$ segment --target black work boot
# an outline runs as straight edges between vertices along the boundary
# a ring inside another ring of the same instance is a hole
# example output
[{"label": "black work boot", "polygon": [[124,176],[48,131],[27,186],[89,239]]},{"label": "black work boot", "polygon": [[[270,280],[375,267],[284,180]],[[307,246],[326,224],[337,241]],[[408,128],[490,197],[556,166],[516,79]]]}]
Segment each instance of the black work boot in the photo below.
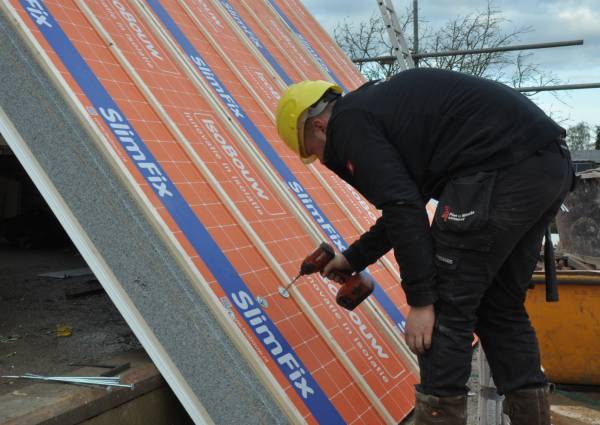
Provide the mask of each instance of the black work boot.
[{"label": "black work boot", "polygon": [[550,425],[550,413],[548,397],[549,391],[548,387],[542,387],[538,388],[515,390],[505,394],[505,399],[503,403],[503,412],[509,417],[511,425]]},{"label": "black work boot", "polygon": [[415,425],[431,425],[435,424],[442,425],[466,425],[466,416],[467,396],[438,397],[421,393],[417,391],[416,394],[415,417]]}]

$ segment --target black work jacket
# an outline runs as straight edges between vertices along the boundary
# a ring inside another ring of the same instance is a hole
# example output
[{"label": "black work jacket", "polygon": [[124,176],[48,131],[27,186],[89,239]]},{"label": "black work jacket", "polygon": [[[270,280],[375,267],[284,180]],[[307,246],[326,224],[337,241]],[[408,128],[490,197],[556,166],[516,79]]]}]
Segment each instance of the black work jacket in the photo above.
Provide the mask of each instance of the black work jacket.
[{"label": "black work jacket", "polygon": [[334,106],[329,120],[323,161],[325,165],[354,187],[377,208],[382,210],[382,216],[373,227],[343,253],[355,269],[360,270],[374,262],[393,247],[400,269],[408,303],[415,306],[432,304],[437,299],[432,241],[424,205],[431,198],[437,198],[448,179],[512,165],[529,156],[564,133],[563,129],[524,95],[500,83],[451,71],[432,69],[414,69],[399,73],[388,81],[369,83],[339,99]]}]

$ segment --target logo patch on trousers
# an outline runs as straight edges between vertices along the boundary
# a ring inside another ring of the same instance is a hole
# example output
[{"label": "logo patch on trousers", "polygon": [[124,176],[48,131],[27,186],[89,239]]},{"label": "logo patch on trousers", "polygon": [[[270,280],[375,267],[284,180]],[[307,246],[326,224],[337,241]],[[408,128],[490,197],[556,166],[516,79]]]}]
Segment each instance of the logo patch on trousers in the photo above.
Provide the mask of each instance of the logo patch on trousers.
[{"label": "logo patch on trousers", "polygon": [[444,205],[443,210],[441,214],[441,218],[444,222],[451,221],[460,222],[464,222],[468,219],[472,218],[477,213],[473,210],[463,213],[457,213],[451,212],[448,205]]},{"label": "logo patch on trousers", "polygon": [[441,256],[440,254],[436,254],[435,256],[439,261],[449,265],[453,265],[455,262],[455,260],[447,257]]}]

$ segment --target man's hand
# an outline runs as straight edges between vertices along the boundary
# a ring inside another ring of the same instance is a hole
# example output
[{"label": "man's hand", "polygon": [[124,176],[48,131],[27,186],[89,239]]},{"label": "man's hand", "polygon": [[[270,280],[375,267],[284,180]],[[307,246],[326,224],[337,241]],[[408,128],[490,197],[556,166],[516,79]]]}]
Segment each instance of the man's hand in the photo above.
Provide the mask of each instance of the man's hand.
[{"label": "man's hand", "polygon": [[341,274],[335,272],[342,272],[348,275],[352,273],[352,268],[351,266],[343,254],[339,253],[336,253],[335,257],[327,263],[322,272],[321,275],[340,284],[344,283],[344,278]]},{"label": "man's hand", "polygon": [[405,333],[405,341],[412,352],[416,354],[421,354],[431,346],[432,335],[435,319],[434,307],[433,304],[421,307],[411,307],[409,314],[406,320]]}]

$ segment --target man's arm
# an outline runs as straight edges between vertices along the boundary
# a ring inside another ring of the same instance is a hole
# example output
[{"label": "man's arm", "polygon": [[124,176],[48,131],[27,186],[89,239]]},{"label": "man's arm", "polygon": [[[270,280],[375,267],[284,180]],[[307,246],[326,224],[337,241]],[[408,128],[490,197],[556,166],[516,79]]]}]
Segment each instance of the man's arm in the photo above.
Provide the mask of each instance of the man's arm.
[{"label": "man's arm", "polygon": [[382,211],[386,230],[389,240],[393,241],[394,255],[399,265],[402,278],[402,286],[405,292],[408,304],[412,306],[426,306],[434,303],[438,297],[436,287],[436,268],[434,262],[433,241],[430,231],[429,221],[423,202],[412,202],[390,203],[383,206]]},{"label": "man's arm", "polygon": [[407,297],[408,304],[412,306],[422,306],[432,304],[437,300],[437,293],[435,287],[435,267],[433,261],[433,246],[427,214],[424,205],[414,202],[412,203],[392,203],[382,206],[383,214],[374,225],[349,247],[343,254],[353,270],[360,271],[376,261],[393,247],[396,260],[400,266],[400,270],[403,278],[402,285]]},{"label": "man's arm", "polygon": [[392,245],[389,239],[383,217],[379,217],[375,224],[366,232],[362,234],[360,238],[351,244],[349,248],[342,252],[354,271],[361,271],[378,260],[382,256],[386,254],[392,247]]}]

